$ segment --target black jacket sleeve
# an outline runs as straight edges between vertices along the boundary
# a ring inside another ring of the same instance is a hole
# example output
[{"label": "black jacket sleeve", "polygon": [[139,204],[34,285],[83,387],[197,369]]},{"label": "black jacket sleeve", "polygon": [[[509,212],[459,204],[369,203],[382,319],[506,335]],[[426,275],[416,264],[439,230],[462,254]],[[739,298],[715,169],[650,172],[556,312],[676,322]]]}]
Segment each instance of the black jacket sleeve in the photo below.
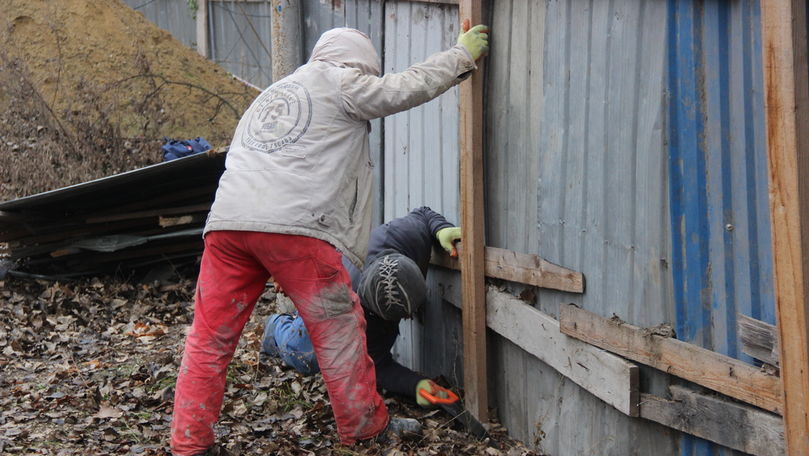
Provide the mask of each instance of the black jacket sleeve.
[{"label": "black jacket sleeve", "polygon": [[425,206],[412,210],[409,216],[417,216],[422,218],[424,223],[427,225],[431,235],[434,237],[438,230],[447,227],[453,227],[454,225],[448,222],[444,216],[434,211],[430,208]]},{"label": "black jacket sleeve", "polygon": [[380,253],[386,250],[393,250],[406,256],[416,262],[425,276],[428,267],[433,245],[438,245],[434,234],[442,228],[454,226],[441,215],[433,211],[428,207],[420,207],[410,212],[407,216],[394,219],[389,222],[374,229],[369,240],[368,253],[365,264],[368,264],[378,257]]}]

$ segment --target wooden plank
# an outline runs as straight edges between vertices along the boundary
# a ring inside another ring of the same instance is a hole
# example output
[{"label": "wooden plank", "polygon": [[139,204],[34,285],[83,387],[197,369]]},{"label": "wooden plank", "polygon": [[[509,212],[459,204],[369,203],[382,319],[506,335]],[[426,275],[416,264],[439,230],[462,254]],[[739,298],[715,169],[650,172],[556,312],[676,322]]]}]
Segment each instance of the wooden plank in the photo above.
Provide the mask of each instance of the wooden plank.
[{"label": "wooden plank", "polygon": [[747,405],[741,404],[713,395],[702,394],[681,386],[674,385],[669,388],[673,398],[669,400],[648,394],[642,394],[641,399],[640,416],[644,418],[738,451],[758,456],[779,456],[784,454],[784,427],[781,417]]},{"label": "wooden plank", "polygon": [[779,346],[777,338],[777,327],[742,314],[737,314],[737,331],[741,345],[742,352],[748,355],[773,366],[779,366]]},{"label": "wooden plank", "polygon": [[191,212],[200,212],[210,210],[212,202],[198,204],[178,207],[159,208],[150,210],[119,214],[86,218],[86,223],[100,223],[145,218],[179,214]]},{"label": "wooden plank", "polygon": [[407,1],[418,3],[425,3],[440,4],[457,5],[459,4],[459,0],[409,0]]},{"label": "wooden plank", "polygon": [[[564,291],[574,293],[584,293],[584,278],[582,273],[553,264],[536,255],[516,252],[509,250],[492,247],[486,247],[484,264],[486,276],[539,287]],[[442,252],[437,252],[431,257],[431,262],[436,265],[451,269],[461,270],[459,260],[450,257]]]},{"label": "wooden plank", "polygon": [[805,284],[809,283],[809,187],[809,128],[809,82],[807,78],[807,42],[806,3],[798,0],[763,0],[761,4],[762,38],[765,90],[765,105],[767,128],[770,209],[772,232],[777,323],[780,342],[780,367],[783,384],[785,429],[788,455],[809,455],[809,299]]},{"label": "wooden plank", "polygon": [[632,416],[638,416],[639,390],[639,367],[625,359],[561,333],[559,324],[557,320],[511,295],[498,290],[492,286],[487,289],[487,323],[488,327],[550,366],[589,392],[623,413]]},{"label": "wooden plank", "polygon": [[129,230],[145,226],[154,226],[154,220],[134,219],[102,224],[83,224],[78,225],[70,224],[63,226],[61,231],[53,232],[49,229],[47,233],[40,233],[35,235],[13,239],[10,246],[13,248],[21,247],[50,242],[107,233],[115,233]]},{"label": "wooden plank", "polygon": [[783,409],[781,401],[781,387],[779,379],[739,360],[675,339],[658,335],[654,328],[644,329],[626,323],[617,318],[609,319],[569,304],[560,307],[560,327],[562,332],[576,338],[624,357],[650,366],[678,377],[688,380],[726,395],[779,414]]},{"label": "wooden plank", "polygon": [[205,221],[207,217],[207,213],[200,213],[198,214],[190,214],[179,216],[173,217],[163,216],[159,216],[159,220],[158,224],[162,227],[168,227],[198,223],[201,223]]},{"label": "wooden plank", "polygon": [[[460,85],[460,189],[462,237],[464,248],[460,254],[462,267],[461,272],[464,308],[463,314],[464,370],[465,404],[467,410],[481,422],[488,422],[487,360],[486,337],[486,310],[484,260],[485,250],[484,230],[483,131],[483,73],[482,62],[478,61],[478,70]],[[468,19],[473,26],[482,22],[481,0],[462,0],[459,4],[459,18],[461,23]]]},{"label": "wooden plank", "polygon": [[198,53],[202,56],[206,58],[210,57],[209,50],[208,15],[208,0],[197,0],[198,8],[196,12],[196,45]]}]

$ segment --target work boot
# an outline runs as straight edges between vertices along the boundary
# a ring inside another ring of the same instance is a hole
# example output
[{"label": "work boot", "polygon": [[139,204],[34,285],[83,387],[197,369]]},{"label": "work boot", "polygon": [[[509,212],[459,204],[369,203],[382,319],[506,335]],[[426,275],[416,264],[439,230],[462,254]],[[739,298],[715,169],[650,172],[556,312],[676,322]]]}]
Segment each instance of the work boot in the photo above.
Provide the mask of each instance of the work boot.
[{"label": "work boot", "polygon": [[385,445],[391,443],[392,441],[416,438],[422,435],[422,425],[418,420],[410,418],[391,417],[388,424],[384,430],[375,437],[376,442]]}]

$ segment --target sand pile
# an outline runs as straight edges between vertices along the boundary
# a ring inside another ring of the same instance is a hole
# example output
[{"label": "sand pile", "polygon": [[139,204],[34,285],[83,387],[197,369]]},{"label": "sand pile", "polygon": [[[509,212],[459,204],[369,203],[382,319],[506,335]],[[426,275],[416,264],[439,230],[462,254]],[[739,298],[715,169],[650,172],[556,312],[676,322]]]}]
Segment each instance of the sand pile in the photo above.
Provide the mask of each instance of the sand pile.
[{"label": "sand pile", "polygon": [[160,147],[163,137],[183,139],[204,136],[215,148],[227,145],[241,114],[257,94],[215,64],[203,58],[118,0],[5,0],[0,18],[0,168],[0,200],[7,200],[136,168],[161,161]]}]

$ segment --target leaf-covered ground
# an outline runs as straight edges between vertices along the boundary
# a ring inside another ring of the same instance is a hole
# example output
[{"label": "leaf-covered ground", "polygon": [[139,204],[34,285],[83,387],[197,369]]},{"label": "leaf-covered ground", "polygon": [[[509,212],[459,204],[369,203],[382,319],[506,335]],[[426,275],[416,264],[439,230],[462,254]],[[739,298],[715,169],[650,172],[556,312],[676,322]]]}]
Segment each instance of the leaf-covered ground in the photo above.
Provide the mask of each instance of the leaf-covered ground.
[{"label": "leaf-covered ground", "polygon": [[[68,283],[7,279],[0,284],[0,454],[104,455],[109,454],[166,455],[175,381],[184,335],[193,317],[193,280],[176,276],[173,280],[143,284],[101,277]],[[216,429],[218,441],[234,454],[249,455],[535,455],[519,442],[508,439],[503,428],[493,424],[490,438],[480,442],[455,429],[451,418],[442,412],[425,410],[390,397],[385,400],[392,414],[419,418],[425,426],[424,436],[418,440],[397,442],[384,447],[371,442],[351,447],[337,443],[334,421],[321,376],[303,377],[282,365],[258,360],[263,318],[274,311],[275,295],[269,288],[258,304],[243,335],[229,373],[229,380],[222,415]]]}]

